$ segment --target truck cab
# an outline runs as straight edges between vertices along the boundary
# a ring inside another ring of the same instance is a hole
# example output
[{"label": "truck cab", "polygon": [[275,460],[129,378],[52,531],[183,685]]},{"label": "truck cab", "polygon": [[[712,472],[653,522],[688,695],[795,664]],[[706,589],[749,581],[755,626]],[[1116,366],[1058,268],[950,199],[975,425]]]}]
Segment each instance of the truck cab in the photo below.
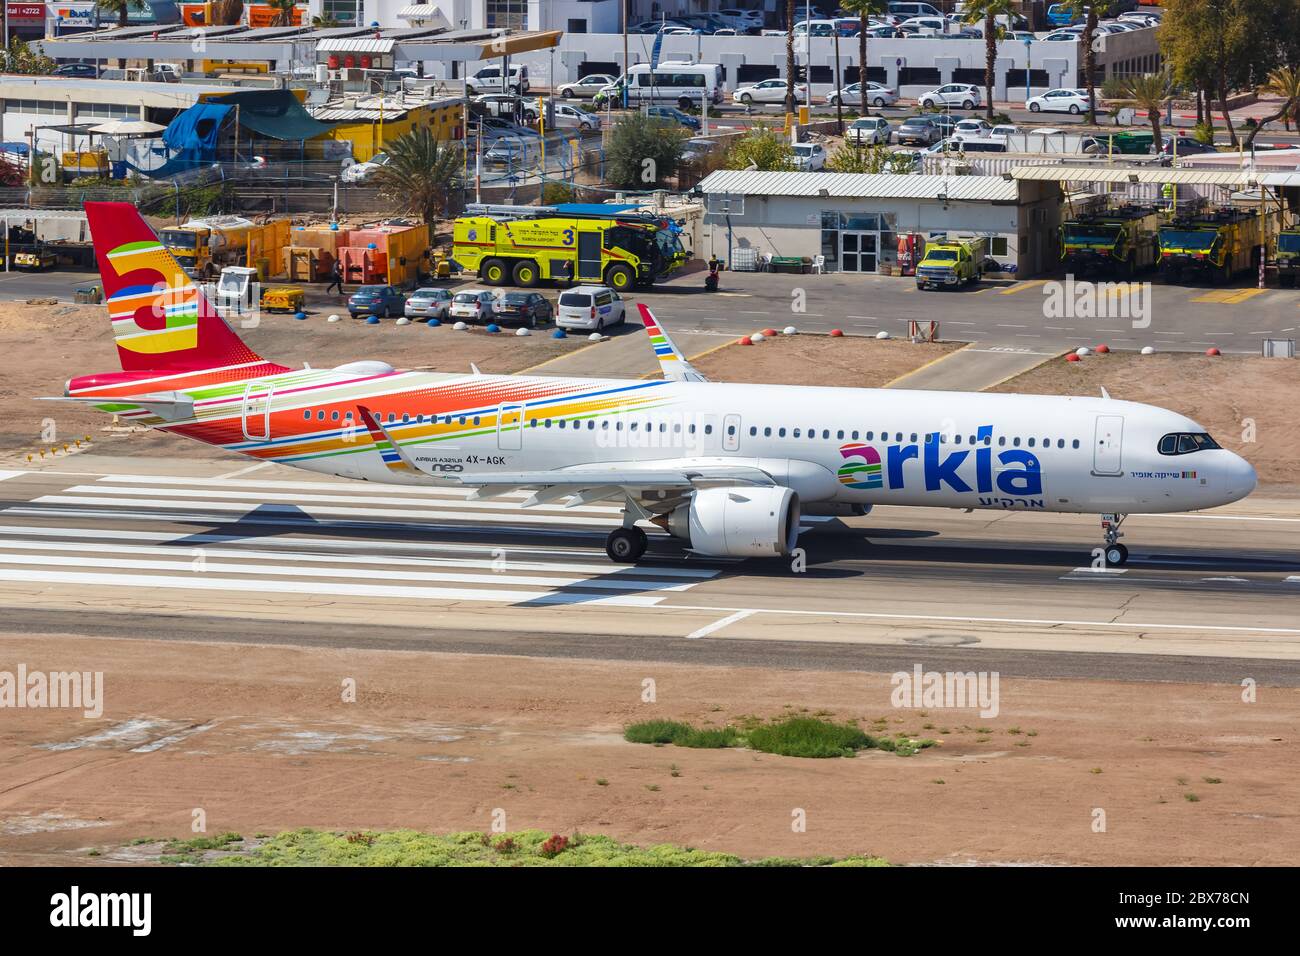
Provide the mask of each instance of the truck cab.
[{"label": "truck cab", "polygon": [[984,266],[984,238],[956,240],[943,239],[927,242],[923,259],[916,268],[917,288],[923,290],[931,289],[954,288],[978,281],[982,274]]},{"label": "truck cab", "polygon": [[1285,287],[1294,288],[1300,275],[1300,227],[1283,230],[1279,235],[1277,243],[1276,262],[1279,279],[1279,284]]}]

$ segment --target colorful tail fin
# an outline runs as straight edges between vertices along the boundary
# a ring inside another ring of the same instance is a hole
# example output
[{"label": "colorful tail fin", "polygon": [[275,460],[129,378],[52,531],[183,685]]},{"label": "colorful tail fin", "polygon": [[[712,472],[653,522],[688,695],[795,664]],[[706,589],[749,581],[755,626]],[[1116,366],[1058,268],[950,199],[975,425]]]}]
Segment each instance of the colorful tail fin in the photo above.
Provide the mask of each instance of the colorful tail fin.
[{"label": "colorful tail fin", "polygon": [[638,309],[660,365],[664,378],[670,380],[697,382],[708,381],[706,377],[695,369],[681,352],[647,306],[638,302]]},{"label": "colorful tail fin", "polygon": [[195,371],[263,363],[261,357],[247,347],[219,315],[185,273],[132,204],[120,202],[86,202],[85,207],[123,371]]}]

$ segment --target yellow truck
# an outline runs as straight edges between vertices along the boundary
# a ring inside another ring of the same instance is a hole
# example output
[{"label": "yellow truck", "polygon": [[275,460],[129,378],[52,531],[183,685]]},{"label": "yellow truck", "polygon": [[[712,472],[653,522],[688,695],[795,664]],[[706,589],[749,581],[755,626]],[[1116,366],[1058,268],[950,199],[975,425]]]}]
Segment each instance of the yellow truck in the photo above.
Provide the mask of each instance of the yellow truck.
[{"label": "yellow truck", "polygon": [[968,239],[938,239],[927,242],[923,258],[916,268],[916,287],[922,290],[931,289],[956,288],[979,280],[984,271],[985,251],[985,239],[981,237]]},{"label": "yellow truck", "polygon": [[1276,251],[1276,263],[1279,279],[1279,284],[1285,287],[1294,288],[1300,275],[1300,228],[1292,228],[1284,229],[1278,236]]},{"label": "yellow truck", "polygon": [[1061,231],[1062,259],[1066,272],[1082,276],[1092,273],[1102,273],[1131,278],[1139,271],[1155,265],[1158,247],[1159,216],[1155,208],[1150,206],[1124,205],[1115,208],[1075,217],[1065,222]]},{"label": "yellow truck", "polygon": [[532,287],[544,280],[600,283],[622,292],[636,286],[648,286],[679,268],[687,259],[677,224],[668,218],[638,213],[626,215],[547,215],[544,207],[495,207],[495,211],[461,217],[454,221],[452,257],[462,271],[476,273],[486,284]]},{"label": "yellow truck", "polygon": [[1158,262],[1160,272],[1172,280],[1209,280],[1213,282],[1226,282],[1239,273],[1258,268],[1264,242],[1264,222],[1258,210],[1226,206],[1173,219],[1159,230],[1160,255]]},{"label": "yellow truck", "polygon": [[187,273],[193,278],[210,278],[216,276],[224,265],[245,265],[256,268],[260,260],[267,260],[269,270],[280,271],[283,250],[290,242],[290,224],[288,220],[274,221],[260,225],[238,216],[224,216],[190,221],[179,226],[161,230],[160,239]]}]

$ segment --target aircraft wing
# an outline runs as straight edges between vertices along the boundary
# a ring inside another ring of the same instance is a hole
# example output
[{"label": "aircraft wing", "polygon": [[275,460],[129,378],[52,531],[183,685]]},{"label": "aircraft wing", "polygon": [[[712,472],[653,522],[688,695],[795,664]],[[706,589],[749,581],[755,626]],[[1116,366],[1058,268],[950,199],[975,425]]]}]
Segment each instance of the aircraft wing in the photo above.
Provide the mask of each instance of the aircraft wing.
[{"label": "aircraft wing", "polygon": [[673,342],[667,332],[663,330],[648,307],[639,302],[637,307],[661,367],[665,380],[670,380],[694,382],[704,382],[709,380],[694,368]]}]

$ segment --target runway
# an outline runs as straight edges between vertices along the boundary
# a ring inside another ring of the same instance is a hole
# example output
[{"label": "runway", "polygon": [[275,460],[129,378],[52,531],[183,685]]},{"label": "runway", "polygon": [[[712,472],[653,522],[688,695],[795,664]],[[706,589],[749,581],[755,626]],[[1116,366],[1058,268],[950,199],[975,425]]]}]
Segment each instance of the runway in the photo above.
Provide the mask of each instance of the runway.
[{"label": "runway", "polygon": [[471,502],[464,491],[345,483],[276,467],[248,471],[227,461],[130,460],[78,454],[43,469],[0,472],[0,605],[13,629],[51,633],[690,662],[705,664],[889,671],[913,665],[997,668],[1026,676],[1239,681],[1300,685],[1300,562],[1298,502],[1258,497],[1208,514],[1132,517],[1124,527],[1134,557],[1126,569],[1098,571],[1088,565],[1101,536],[1095,517],[880,508],[863,519],[809,518],[802,537],[806,571],[785,562],[695,559],[669,538],[655,535],[646,561],[634,567],[614,566],[603,553],[604,534],[619,521],[615,507],[520,507],[525,495]]}]

